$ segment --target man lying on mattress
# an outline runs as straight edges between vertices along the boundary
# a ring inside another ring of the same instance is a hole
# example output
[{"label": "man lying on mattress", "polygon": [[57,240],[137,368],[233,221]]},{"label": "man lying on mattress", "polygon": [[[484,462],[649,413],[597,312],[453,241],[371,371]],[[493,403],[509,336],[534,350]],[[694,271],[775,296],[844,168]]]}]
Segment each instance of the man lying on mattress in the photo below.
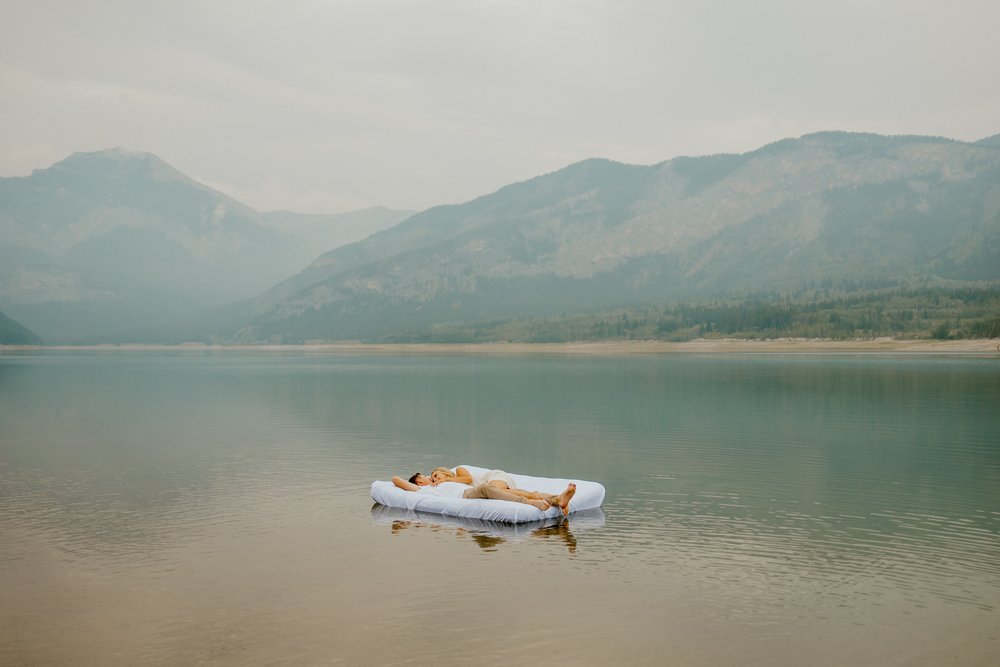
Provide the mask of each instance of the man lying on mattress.
[{"label": "man lying on mattress", "polygon": [[397,476],[392,477],[393,485],[404,490],[441,496],[470,499],[492,499],[523,503],[531,505],[542,511],[546,511],[553,505],[559,506],[565,516],[569,514],[569,503],[576,491],[576,484],[571,482],[563,492],[556,495],[518,489],[513,478],[506,472],[499,470],[490,470],[475,476],[460,465],[453,473],[449,468],[436,467],[430,476],[417,472],[407,480]]}]

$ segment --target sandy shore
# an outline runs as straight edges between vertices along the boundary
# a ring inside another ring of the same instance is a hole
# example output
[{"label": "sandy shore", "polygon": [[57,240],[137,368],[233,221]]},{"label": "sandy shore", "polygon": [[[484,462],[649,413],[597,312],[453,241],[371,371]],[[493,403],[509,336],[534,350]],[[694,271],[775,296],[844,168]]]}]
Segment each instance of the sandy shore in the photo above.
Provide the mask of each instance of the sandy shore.
[{"label": "sandy shore", "polygon": [[485,355],[581,355],[602,356],[697,353],[702,354],[816,354],[839,353],[878,354],[1000,355],[1000,339],[984,339],[940,341],[936,340],[900,340],[888,338],[843,340],[805,339],[788,338],[764,340],[720,339],[699,339],[685,342],[635,341],[557,343],[411,344],[322,343],[299,345],[208,345],[202,344],[158,345],[26,346],[0,346],[0,352],[35,351],[157,351],[161,350],[214,352],[237,351],[381,354],[458,354]]}]

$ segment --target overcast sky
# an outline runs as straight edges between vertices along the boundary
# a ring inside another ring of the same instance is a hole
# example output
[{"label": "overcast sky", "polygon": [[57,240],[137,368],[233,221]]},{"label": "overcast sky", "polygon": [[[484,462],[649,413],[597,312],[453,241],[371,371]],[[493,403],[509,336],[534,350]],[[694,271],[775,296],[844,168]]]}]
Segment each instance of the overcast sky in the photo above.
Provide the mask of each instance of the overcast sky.
[{"label": "overcast sky", "polygon": [[153,152],[188,175],[260,209],[337,212],[379,205],[408,210],[461,202],[591,156],[647,165],[681,155],[744,152],[778,139],[828,129],[898,134],[930,134],[970,141],[1000,132],[1000,3],[995,0],[674,1],[576,0],[282,1],[0,1],[0,176],[24,175],[78,152],[114,147]]}]

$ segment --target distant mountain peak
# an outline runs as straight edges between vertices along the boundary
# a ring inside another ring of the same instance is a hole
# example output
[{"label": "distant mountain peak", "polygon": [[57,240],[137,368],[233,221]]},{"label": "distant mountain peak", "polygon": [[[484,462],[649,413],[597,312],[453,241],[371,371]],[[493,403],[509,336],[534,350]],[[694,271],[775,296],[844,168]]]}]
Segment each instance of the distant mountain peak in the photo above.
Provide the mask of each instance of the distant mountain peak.
[{"label": "distant mountain peak", "polygon": [[128,150],[120,147],[114,147],[95,151],[81,151],[75,152],[63,160],[52,165],[53,167],[62,166],[75,167],[81,165],[91,165],[104,163],[125,162],[135,163],[142,162],[163,161],[157,156],[148,152]]},{"label": "distant mountain peak", "polygon": [[119,146],[90,152],[77,152],[72,155],[94,156],[106,159],[128,160],[156,158],[154,154],[148,152],[125,149]]},{"label": "distant mountain peak", "polygon": [[35,174],[47,172],[85,172],[92,175],[97,174],[114,177],[138,170],[142,170],[160,180],[180,180],[191,183],[189,178],[153,153],[128,150],[118,147],[90,152],[76,152],[47,169],[35,170]]}]

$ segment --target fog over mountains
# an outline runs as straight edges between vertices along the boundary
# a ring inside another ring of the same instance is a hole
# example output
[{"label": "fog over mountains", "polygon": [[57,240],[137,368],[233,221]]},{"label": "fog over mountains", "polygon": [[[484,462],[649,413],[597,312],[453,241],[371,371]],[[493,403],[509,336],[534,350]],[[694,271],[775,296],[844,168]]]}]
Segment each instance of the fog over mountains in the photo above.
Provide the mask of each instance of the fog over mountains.
[{"label": "fog over mountains", "polygon": [[51,342],[140,341],[300,342],[310,340],[373,339],[403,331],[419,331],[437,323],[564,313],[619,305],[826,291],[846,294],[897,287],[996,285],[1000,279],[1000,135],[973,144],[931,137],[896,137],[831,132],[784,140],[746,154],[675,158],[652,166],[627,165],[593,158],[459,205],[436,207],[415,215],[379,209],[336,217],[257,212],[184,176],[152,155],[109,151],[77,155],[28,177],[0,179],[0,308]]},{"label": "fog over mountains", "polygon": [[327,252],[302,273],[266,292],[216,331],[221,338],[249,342],[368,338],[399,330],[418,331],[435,323],[562,313],[618,305],[834,290],[845,294],[880,288],[994,283],[1000,279],[1000,154],[995,137],[973,144],[937,138],[823,133],[778,142],[747,154],[675,159],[651,166],[636,166],[591,159],[460,205],[433,208],[358,243]]},{"label": "fog over mountains", "polygon": [[320,253],[396,223],[411,213],[377,209],[338,216],[308,216],[285,212],[260,213],[185,176],[153,155],[112,149],[93,153],[79,153],[25,178],[0,178],[0,308],[50,342],[84,342],[156,340],[164,329],[176,326],[202,310],[253,296],[302,269]]}]

